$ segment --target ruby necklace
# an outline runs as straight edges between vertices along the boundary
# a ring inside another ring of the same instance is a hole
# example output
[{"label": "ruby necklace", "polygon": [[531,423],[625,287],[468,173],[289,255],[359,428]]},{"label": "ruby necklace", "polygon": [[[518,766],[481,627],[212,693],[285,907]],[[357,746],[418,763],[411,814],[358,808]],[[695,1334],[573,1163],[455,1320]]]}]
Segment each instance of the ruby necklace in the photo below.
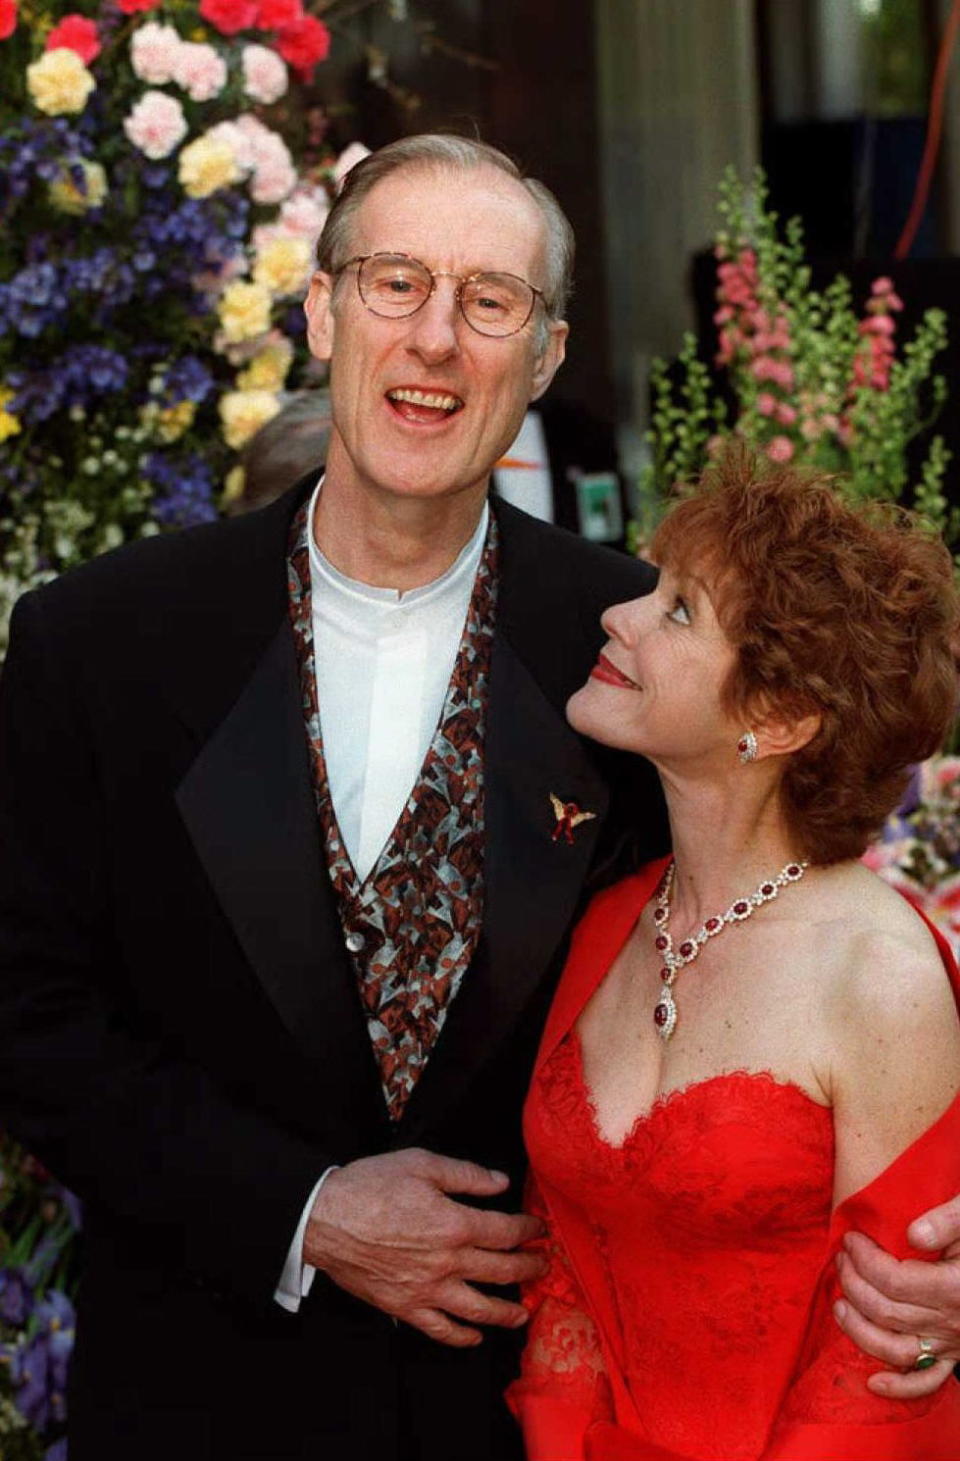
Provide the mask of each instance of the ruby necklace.
[{"label": "ruby necklace", "polygon": [[671,860],[657,891],[653,917],[656,928],[655,948],[664,961],[660,973],[662,988],[652,1016],[659,1035],[666,1043],[673,1034],[678,1018],[677,1007],[672,994],[672,987],[679,971],[696,959],[707,942],[732,924],[745,921],[761,906],[777,897],[781,888],[800,881],[808,866],[807,862],[790,861],[775,877],[764,880],[753,894],[732,903],[725,913],[708,918],[696,933],[683,941],[675,953],[669,927],[671,893],[675,874],[675,861]]}]

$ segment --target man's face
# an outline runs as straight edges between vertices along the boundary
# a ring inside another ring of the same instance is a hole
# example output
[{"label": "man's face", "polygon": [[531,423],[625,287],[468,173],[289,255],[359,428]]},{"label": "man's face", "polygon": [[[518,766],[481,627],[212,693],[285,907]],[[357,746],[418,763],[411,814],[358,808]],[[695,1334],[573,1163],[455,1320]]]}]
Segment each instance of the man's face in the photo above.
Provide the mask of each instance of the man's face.
[{"label": "man's face", "polygon": [[[404,319],[383,318],[368,311],[358,294],[356,265],[338,278],[317,274],[307,299],[308,337],[314,355],[331,361],[332,434],[327,461],[328,475],[363,490],[415,498],[439,498],[472,489],[483,490],[493,465],[515,438],[529,401],[543,394],[563,357],[567,325],[551,323],[545,346],[539,350],[537,328],[544,306],[538,301],[529,322],[514,336],[495,338],[476,333],[464,320],[455,301],[456,279],[438,278],[433,294],[416,314]],[[382,252],[414,256],[435,272],[466,277],[482,271],[508,272],[542,288],[545,281],[545,225],[540,211],[521,184],[495,169],[456,171],[406,167],[377,183],[354,217],[349,256]],[[442,399],[446,410],[401,398],[412,393]]]}]

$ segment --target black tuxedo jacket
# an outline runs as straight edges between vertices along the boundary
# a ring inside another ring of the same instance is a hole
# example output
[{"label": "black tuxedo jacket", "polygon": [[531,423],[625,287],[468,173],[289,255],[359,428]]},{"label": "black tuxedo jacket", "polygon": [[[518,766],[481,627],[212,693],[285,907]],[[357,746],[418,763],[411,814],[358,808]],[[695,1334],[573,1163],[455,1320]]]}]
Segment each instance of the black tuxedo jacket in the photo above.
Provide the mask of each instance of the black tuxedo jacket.
[{"label": "black tuxedo jacket", "polygon": [[[502,1206],[520,1205],[523,1164],[518,1118],[536,1044],[569,930],[590,883],[619,868],[628,839],[635,857],[660,852],[666,837],[661,801],[649,766],[587,746],[566,724],[562,708],[597,656],[602,607],[650,588],[651,570],[499,505],[501,574],[486,745],[486,912],[480,945],[424,1074],[397,1129],[390,1126],[323,858],[311,786],[284,576],[288,528],[307,483],[262,513],[123,548],[20,600],[0,692],[0,1118],[86,1202],[85,1267],[71,1395],[71,1461],[194,1458],[335,1461],[505,1461],[519,1446],[499,1397],[516,1361],[516,1336],[495,1332],[475,1351],[444,1349],[351,1298],[321,1277],[296,1316],[280,1310],[271,1297],[303,1204],[324,1167],[399,1146],[419,1145],[509,1171],[515,1184]],[[598,815],[556,842],[550,792]]]}]

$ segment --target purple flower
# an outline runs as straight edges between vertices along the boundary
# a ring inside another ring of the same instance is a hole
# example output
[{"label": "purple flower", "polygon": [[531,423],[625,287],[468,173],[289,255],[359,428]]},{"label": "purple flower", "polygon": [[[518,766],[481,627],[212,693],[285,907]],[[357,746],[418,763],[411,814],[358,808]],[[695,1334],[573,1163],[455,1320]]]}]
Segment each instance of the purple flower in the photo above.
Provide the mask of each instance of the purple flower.
[{"label": "purple flower", "polygon": [[153,451],[147,457],[143,467],[144,475],[154,484],[155,494],[152,506],[152,514],[158,523],[167,527],[185,527],[215,520],[217,514],[213,499],[213,482],[211,470],[197,453],[184,453],[176,456]]},{"label": "purple flower", "polygon": [[12,1358],[10,1369],[11,1378],[14,1388],[14,1399],[17,1407],[27,1420],[41,1433],[45,1428],[50,1417],[50,1403],[48,1394],[49,1360],[47,1336],[42,1332],[37,1334],[27,1344],[17,1346]]},{"label": "purple flower", "polygon": [[191,355],[184,355],[174,362],[166,374],[164,395],[168,403],[172,406],[184,401],[190,401],[199,404],[206,400],[214,388],[214,383],[211,373],[198,357]]},{"label": "purple flower", "polygon": [[23,1269],[16,1267],[0,1268],[0,1318],[12,1325],[20,1327],[25,1324],[34,1307],[34,1294]]}]

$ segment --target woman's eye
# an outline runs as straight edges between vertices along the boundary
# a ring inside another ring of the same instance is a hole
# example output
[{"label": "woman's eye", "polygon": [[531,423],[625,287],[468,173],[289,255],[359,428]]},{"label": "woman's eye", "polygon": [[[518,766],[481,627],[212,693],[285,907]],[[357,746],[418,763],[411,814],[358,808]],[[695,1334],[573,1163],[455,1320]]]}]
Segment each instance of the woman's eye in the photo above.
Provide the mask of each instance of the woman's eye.
[{"label": "woman's eye", "polygon": [[673,606],[668,613],[668,617],[676,623],[684,625],[689,625],[692,621],[687,605],[683,598],[678,596],[675,600]]}]

